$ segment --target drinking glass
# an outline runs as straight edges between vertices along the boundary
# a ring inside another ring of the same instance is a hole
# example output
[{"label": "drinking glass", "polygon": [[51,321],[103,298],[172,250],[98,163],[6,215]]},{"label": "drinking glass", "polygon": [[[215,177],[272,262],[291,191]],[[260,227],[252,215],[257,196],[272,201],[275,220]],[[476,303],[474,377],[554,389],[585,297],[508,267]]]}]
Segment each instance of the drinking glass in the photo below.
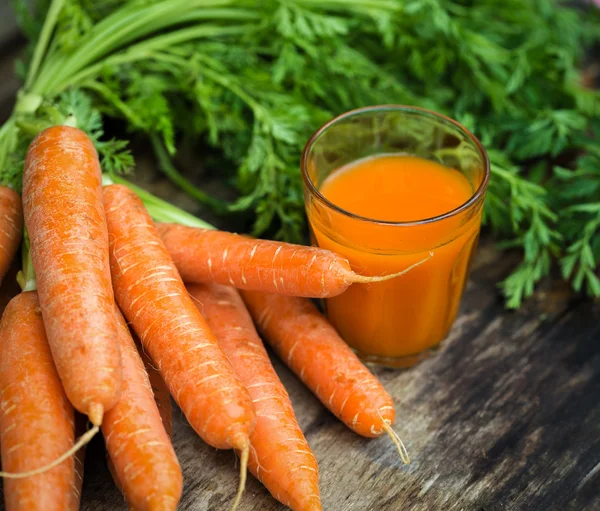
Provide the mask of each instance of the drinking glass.
[{"label": "drinking glass", "polygon": [[[305,146],[301,161],[305,202],[312,243],[335,252],[348,259],[354,271],[362,275],[380,276],[399,272],[417,263],[423,262],[398,278],[382,282],[352,285],[343,294],[324,300],[325,312],[344,340],[366,361],[393,367],[407,367],[422,359],[438,347],[451,328],[467,281],[480,230],[485,193],[490,175],[489,161],[486,152],[475,136],[454,120],[434,112],[410,106],[384,105],[364,108],[348,112],[332,120],[316,131]],[[411,155],[431,160],[461,172],[469,182],[473,193],[468,200],[457,208],[434,217],[404,222],[385,221],[356,215],[329,201],[320,191],[325,180],[341,169],[368,157],[392,154]]]}]

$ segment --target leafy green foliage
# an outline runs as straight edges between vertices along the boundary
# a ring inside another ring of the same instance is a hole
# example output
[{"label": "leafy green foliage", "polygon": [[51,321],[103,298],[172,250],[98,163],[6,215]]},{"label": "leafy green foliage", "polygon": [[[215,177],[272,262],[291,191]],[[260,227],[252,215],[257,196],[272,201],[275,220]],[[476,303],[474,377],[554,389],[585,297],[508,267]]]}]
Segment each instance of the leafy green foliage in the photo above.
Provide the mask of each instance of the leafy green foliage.
[{"label": "leafy green foliage", "polygon": [[[108,173],[120,175],[130,173],[134,165],[133,158],[129,150],[127,141],[104,138],[104,132],[101,113],[92,106],[91,99],[81,91],[77,89],[70,89],[59,96],[54,108],[65,118],[62,122],[75,126],[87,133],[94,143],[98,151],[103,170]],[[52,107],[47,109],[50,113]]]},{"label": "leafy green foliage", "polygon": [[561,271],[564,278],[572,280],[575,291],[585,290],[591,296],[600,297],[600,283],[597,273],[597,268],[600,261],[600,150],[597,145],[589,145],[586,153],[577,160],[575,170],[570,170],[559,167],[554,168],[555,182],[552,188],[557,206],[561,211],[560,230],[564,233],[566,250],[560,261]]},{"label": "leafy green foliage", "polygon": [[[37,0],[33,2],[25,2],[21,0],[12,0],[12,4],[14,8],[15,15],[20,28],[24,35],[30,40],[36,40],[39,36],[44,20],[50,4],[50,0]],[[33,9],[31,6],[33,3]]]},{"label": "leafy green foliage", "polygon": [[[477,0],[147,0],[65,0],[52,39],[30,88],[19,102],[21,109],[0,132],[0,163],[21,158],[30,132],[50,121],[48,105],[55,105],[60,115],[72,114],[93,137],[109,172],[126,172],[133,164],[123,142],[103,139],[99,114],[124,118],[130,130],[148,135],[168,176],[199,200],[210,201],[205,194],[179,175],[170,160],[180,139],[202,140],[216,149],[225,159],[214,171],[238,188],[241,197],[228,207],[233,212],[251,211],[255,214],[254,235],[267,232],[288,240],[302,239],[304,227],[299,158],[302,147],[312,132],[333,116],[361,106],[386,103],[405,103],[433,109],[459,120],[478,135],[492,157],[492,177],[486,202],[485,221],[506,247],[523,251],[523,261],[502,285],[509,307],[518,307],[559,259],[563,276],[592,295],[598,295],[600,173],[597,153],[591,146],[589,134],[596,132],[600,111],[600,93],[585,88],[578,78],[585,45],[600,38],[599,12],[590,5],[585,12],[561,5],[558,0]],[[32,16],[25,7],[26,0],[15,1],[23,29],[34,47],[40,40],[41,22],[52,1],[40,0]],[[10,164],[0,174],[4,182],[18,183],[19,172]]]},{"label": "leafy green foliage", "polygon": [[562,237],[560,232],[554,228],[558,217],[549,207],[546,190],[540,185],[520,177],[521,168],[511,165],[504,155],[491,151],[490,156],[495,163],[492,164],[492,178],[489,186],[484,219],[484,223],[488,223],[497,234],[507,239],[501,244],[506,248],[522,248],[524,255],[523,260],[514,271],[500,286],[507,298],[507,305],[512,308],[519,308],[523,299],[533,294],[535,283],[548,274],[551,268],[553,256],[557,256]]},{"label": "leafy green foliage", "polygon": [[78,89],[71,89],[60,95],[53,101],[45,101],[38,107],[36,115],[30,114],[24,114],[17,117],[16,121],[16,145],[10,150],[2,144],[10,141],[0,139],[0,156],[6,150],[6,157],[0,177],[0,184],[12,187],[20,192],[25,153],[29,144],[36,134],[51,126],[59,124],[66,124],[77,127],[87,133],[94,143],[98,151],[103,169],[112,174],[127,174],[134,166],[133,158],[127,147],[127,142],[122,140],[105,139],[101,114],[92,104],[91,98]]}]

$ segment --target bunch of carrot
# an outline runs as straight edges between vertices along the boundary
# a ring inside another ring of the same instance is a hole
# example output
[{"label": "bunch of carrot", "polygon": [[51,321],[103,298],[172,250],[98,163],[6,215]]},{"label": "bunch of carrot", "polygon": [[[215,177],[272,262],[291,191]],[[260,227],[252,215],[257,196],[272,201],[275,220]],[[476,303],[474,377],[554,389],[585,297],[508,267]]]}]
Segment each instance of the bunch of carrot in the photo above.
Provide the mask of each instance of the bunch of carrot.
[{"label": "bunch of carrot", "polygon": [[[10,301],[0,321],[0,443],[7,510],[78,509],[81,482],[82,446],[100,430],[104,437],[110,469],[131,510],[174,510],[182,493],[182,475],[171,440],[171,395],[199,436],[214,448],[236,450],[241,460],[240,489],[232,505],[235,509],[243,494],[246,466],[279,501],[297,511],[321,510],[317,462],[296,420],[288,394],[276,374],[254,325],[274,350],[335,416],[358,434],[371,438],[387,432],[397,445],[404,461],[408,462],[406,451],[391,428],[395,415],[392,399],[307,297],[335,296],[354,284],[396,277],[366,277],[355,274],[345,259],[321,249],[248,238],[229,233],[170,224],[155,224],[137,194],[121,184],[103,186],[99,161],[92,142],[81,130],[59,125],[41,132],[29,147],[24,167],[22,198],[12,190],[0,188],[0,280],[5,276],[21,241],[24,227],[22,292]],[[78,413],[87,416],[92,427],[75,441]]]}]

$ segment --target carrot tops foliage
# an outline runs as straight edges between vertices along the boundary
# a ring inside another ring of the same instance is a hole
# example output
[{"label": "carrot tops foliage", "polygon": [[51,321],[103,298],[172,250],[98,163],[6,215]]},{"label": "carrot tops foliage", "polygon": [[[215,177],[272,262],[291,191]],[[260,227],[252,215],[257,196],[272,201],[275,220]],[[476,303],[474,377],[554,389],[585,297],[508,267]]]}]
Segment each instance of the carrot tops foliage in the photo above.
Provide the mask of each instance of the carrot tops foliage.
[{"label": "carrot tops foliage", "polygon": [[3,181],[18,186],[24,147],[35,131],[61,117],[89,131],[96,140],[106,170],[114,174],[127,170],[133,163],[124,142],[102,137],[102,115],[124,118],[130,130],[148,136],[167,175],[196,199],[222,207],[177,172],[171,160],[182,137],[212,144],[225,162],[214,167],[241,192],[238,200],[225,206],[231,211],[254,211],[254,235],[275,225],[279,239],[298,240],[305,231],[298,158],[304,142],[321,123],[344,111],[369,104],[402,103],[428,107],[457,119],[475,132],[489,150],[494,168],[486,205],[486,223],[505,246],[521,250],[524,260],[501,285],[510,307],[517,307],[557,262],[565,278],[594,297],[600,295],[597,268],[600,254],[600,159],[595,142],[600,126],[600,93],[583,87],[579,72],[585,46],[600,34],[600,21],[595,6],[582,12],[553,0],[375,0],[38,0],[33,12],[28,11],[25,0],[16,0],[16,10],[31,46],[21,71],[25,81],[13,116],[0,131],[0,159]]}]

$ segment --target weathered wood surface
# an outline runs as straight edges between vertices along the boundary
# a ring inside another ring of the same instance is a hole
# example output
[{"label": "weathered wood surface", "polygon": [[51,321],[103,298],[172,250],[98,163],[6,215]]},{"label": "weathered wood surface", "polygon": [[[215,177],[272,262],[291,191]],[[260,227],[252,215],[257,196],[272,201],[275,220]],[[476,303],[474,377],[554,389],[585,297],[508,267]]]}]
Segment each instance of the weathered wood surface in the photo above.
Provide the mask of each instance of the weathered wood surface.
[{"label": "weathered wood surface", "polygon": [[[291,396],[300,423],[320,464],[323,505],[329,511],[439,511],[586,510],[600,509],[600,474],[585,478],[600,461],[600,305],[571,298],[564,288],[545,289],[518,314],[504,311],[494,284],[508,273],[513,262],[495,252],[490,242],[484,242],[478,254],[459,318],[439,353],[410,371],[374,370],[394,398],[398,414],[396,430],[402,436],[413,459],[410,466],[402,466],[388,438],[369,440],[358,437],[336,420],[277,359],[273,362]],[[174,415],[174,444],[184,471],[185,487],[180,509],[187,511],[227,510],[237,484],[237,460],[231,451],[218,451],[201,442],[178,411]],[[99,438],[87,450],[82,505],[82,511],[126,510],[123,500],[113,484],[104,461],[104,446]],[[141,156],[137,179],[152,191],[192,210],[194,203],[172,189],[155,172],[149,162]],[[240,511],[274,511],[283,509],[255,479],[251,478]],[[12,79],[11,57],[0,59],[0,117],[4,116],[17,82]],[[0,38],[0,51],[5,55],[16,55],[15,42],[5,43],[8,38]],[[13,30],[10,22],[0,16],[0,31]]]}]

